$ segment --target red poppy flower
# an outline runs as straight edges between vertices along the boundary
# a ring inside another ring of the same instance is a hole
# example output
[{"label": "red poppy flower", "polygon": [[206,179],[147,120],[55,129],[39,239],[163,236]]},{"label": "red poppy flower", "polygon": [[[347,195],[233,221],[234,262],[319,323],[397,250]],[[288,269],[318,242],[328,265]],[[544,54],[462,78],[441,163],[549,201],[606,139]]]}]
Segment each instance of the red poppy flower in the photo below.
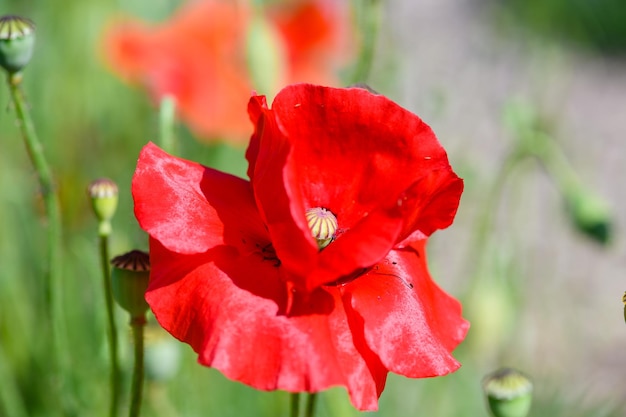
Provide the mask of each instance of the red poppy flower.
[{"label": "red poppy flower", "polygon": [[303,82],[318,84],[333,84],[336,80],[335,74],[331,71],[333,64],[337,66],[345,62],[345,59],[351,55],[348,32],[350,27],[346,9],[339,8],[339,3],[334,0],[294,0],[284,3],[278,3],[267,9],[268,18],[276,28],[284,45],[288,69],[287,78],[282,85]]},{"label": "red poppy flower", "polygon": [[447,155],[428,126],[421,119],[382,96],[357,88],[337,89],[301,84],[282,89],[269,109],[263,96],[253,96],[247,109],[255,128],[247,153],[250,182],[167,154],[151,143],[141,153],[132,186],[136,215],[142,228],[149,233],[152,273],[146,299],[164,328],[198,352],[200,364],[217,368],[228,377],[259,389],[315,392],[337,385],[346,387],[354,406],[362,410],[375,410],[389,371],[415,378],[448,374],[460,366],[450,353],[465,336],[468,326],[461,316],[461,305],[434,284],[427,269],[425,247],[429,234],[452,223],[464,185],[448,164]]},{"label": "red poppy flower", "polygon": [[150,26],[128,19],[110,26],[105,35],[105,54],[113,70],[129,81],[144,84],[156,101],[168,94],[176,98],[181,116],[198,135],[206,137],[244,138],[247,131],[248,122],[240,110],[246,104],[251,88],[245,65],[244,45],[249,11],[230,2],[216,1],[190,2],[178,12],[171,21],[160,25]]},{"label": "red poppy flower", "polygon": [[[248,121],[246,115],[240,111],[246,104],[251,90],[262,88],[253,84],[247,61],[246,51],[250,25],[254,15],[244,2],[212,0],[188,1],[171,20],[162,24],[149,26],[132,19],[127,19],[111,24],[104,37],[104,54],[113,71],[129,82],[143,84],[157,101],[167,94],[176,97],[181,116],[193,131],[202,138],[244,139],[248,132]],[[301,0],[288,7],[273,7],[267,10],[269,20],[277,35],[275,49],[286,53],[284,68],[277,72],[285,76],[280,85],[301,81],[320,83],[334,82],[329,62],[341,49],[339,11],[320,0]]]}]

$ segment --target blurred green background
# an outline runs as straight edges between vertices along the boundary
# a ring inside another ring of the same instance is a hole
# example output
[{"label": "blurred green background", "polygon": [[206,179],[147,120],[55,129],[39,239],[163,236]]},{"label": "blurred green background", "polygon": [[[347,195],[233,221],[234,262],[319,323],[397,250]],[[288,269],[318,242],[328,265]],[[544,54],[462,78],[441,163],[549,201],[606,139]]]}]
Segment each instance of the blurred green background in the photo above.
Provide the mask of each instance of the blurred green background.
[{"label": "blurred green background", "polygon": [[[535,395],[531,416],[625,416],[623,372],[626,368],[626,332],[621,313],[624,284],[624,247],[618,228],[624,217],[625,150],[626,70],[622,57],[626,49],[626,7],[621,1],[529,1],[392,0],[381,2],[381,27],[370,85],[427,120],[449,152],[452,164],[467,183],[456,225],[432,237],[429,258],[433,275],[448,292],[461,299],[472,325],[468,338],[455,352],[463,367],[454,375],[428,380],[409,380],[391,374],[376,416],[488,416],[480,386],[482,376],[502,365],[517,367],[534,377]],[[64,382],[76,392],[69,408],[78,416],[99,416],[107,414],[108,372],[104,308],[98,261],[96,226],[85,191],[92,179],[105,176],[118,182],[121,204],[113,223],[112,256],[134,248],[147,249],[147,238],[133,219],[130,183],[139,149],[148,141],[157,139],[157,113],[143,90],[123,84],[104,67],[99,46],[104,23],[121,11],[149,20],[163,20],[175,10],[178,2],[165,0],[65,0],[61,3],[30,0],[0,0],[0,13],[27,16],[38,24],[35,56],[25,72],[24,87],[41,139],[58,183],[63,211],[64,241],[63,300],[71,373]],[[40,284],[45,266],[45,233],[37,184],[16,125],[7,90],[0,88],[0,138],[0,416],[48,416],[57,399],[48,389],[50,340],[44,337]],[[148,331],[148,374],[143,416],[287,416],[288,394],[258,392],[225,379],[218,372],[196,365],[194,352],[155,330]],[[552,137],[576,169],[582,183],[613,206],[614,241],[608,249],[586,238],[569,225],[558,185],[537,164],[528,160],[512,173],[492,206],[485,206],[506,155],[519,137],[519,130],[507,128],[503,109],[521,100],[542,119],[537,128]],[[178,131],[182,156],[245,176],[244,148],[198,143],[182,125]],[[343,390],[335,388],[321,395],[317,416],[351,416],[360,414],[352,409]],[[118,310],[125,383],[130,380],[131,354],[129,335],[122,325],[127,317]],[[180,353],[180,369],[172,375],[162,366]],[[487,217],[489,230],[482,238],[477,223]]]}]

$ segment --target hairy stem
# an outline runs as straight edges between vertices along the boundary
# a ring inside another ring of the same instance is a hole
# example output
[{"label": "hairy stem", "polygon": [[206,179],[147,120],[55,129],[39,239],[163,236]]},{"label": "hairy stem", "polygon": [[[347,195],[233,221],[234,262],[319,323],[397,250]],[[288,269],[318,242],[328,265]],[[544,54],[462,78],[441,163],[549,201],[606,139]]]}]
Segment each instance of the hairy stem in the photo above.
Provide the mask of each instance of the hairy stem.
[{"label": "hairy stem", "polygon": [[51,171],[43,152],[43,148],[38,138],[21,85],[22,77],[20,73],[10,73],[7,78],[10,95],[16,114],[18,123],[28,155],[37,175],[47,223],[47,235],[46,239],[48,268],[41,284],[43,290],[44,316],[48,319],[54,351],[52,356],[50,376],[52,385],[57,399],[65,407],[70,407],[70,399],[62,394],[68,377],[64,372],[68,367],[68,350],[65,345],[67,333],[62,316],[62,289],[61,285],[62,271],[61,251],[62,241],[61,210]]}]

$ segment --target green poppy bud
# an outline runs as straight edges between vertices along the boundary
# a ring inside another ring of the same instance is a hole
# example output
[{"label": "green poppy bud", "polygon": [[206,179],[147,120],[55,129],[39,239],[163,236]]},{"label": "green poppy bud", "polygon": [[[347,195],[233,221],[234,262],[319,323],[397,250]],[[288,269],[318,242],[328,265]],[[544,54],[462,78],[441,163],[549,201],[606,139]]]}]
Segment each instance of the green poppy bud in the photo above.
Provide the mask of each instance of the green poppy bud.
[{"label": "green poppy bud", "polygon": [[134,250],[125,254],[116,257],[112,259],[111,263],[113,267],[111,277],[112,288],[114,297],[118,304],[132,315],[130,319],[144,316],[149,307],[144,297],[149,281],[150,269],[149,254],[142,251]]},{"label": "green poppy bud", "polygon": [[19,72],[27,65],[31,58],[33,53],[35,41],[35,25],[31,20],[17,16],[8,15],[0,17],[0,64],[5,70],[11,74]]},{"label": "green poppy bud", "polygon": [[599,243],[605,245],[609,243],[612,236],[612,216],[608,204],[602,199],[582,187],[577,187],[573,191],[565,193],[565,201],[567,212],[574,227],[586,236]]},{"label": "green poppy bud", "polygon": [[317,242],[320,250],[326,247],[334,240],[338,227],[338,223],[336,217],[331,211],[324,208],[311,208],[306,211],[306,217],[308,224],[313,236]]},{"label": "green poppy bud", "polygon": [[118,203],[118,188],[115,182],[107,178],[102,178],[94,181],[88,186],[88,193],[91,199],[93,211],[99,222],[99,234],[102,236],[108,236],[111,232],[111,226],[110,222],[116,211]]},{"label": "green poppy bud", "polygon": [[510,368],[503,368],[493,373],[487,375],[483,381],[483,386],[491,412],[494,417],[527,417],[531,405],[533,385],[529,378],[520,372]]},{"label": "green poppy bud", "polygon": [[93,208],[96,217],[101,221],[111,220],[115,213],[118,202],[118,188],[115,182],[107,178],[101,178],[92,182],[88,187],[88,193],[92,200]]}]

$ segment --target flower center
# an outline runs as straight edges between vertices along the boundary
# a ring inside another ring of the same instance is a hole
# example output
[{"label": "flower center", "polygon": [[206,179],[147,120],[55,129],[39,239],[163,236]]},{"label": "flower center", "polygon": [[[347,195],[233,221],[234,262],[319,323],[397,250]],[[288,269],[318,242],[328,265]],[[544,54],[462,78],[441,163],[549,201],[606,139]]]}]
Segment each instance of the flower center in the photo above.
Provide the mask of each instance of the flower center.
[{"label": "flower center", "polygon": [[318,207],[309,209],[306,212],[306,218],[313,237],[314,237],[320,250],[323,249],[327,246],[334,240],[338,227],[337,219],[331,211],[324,208]]}]

